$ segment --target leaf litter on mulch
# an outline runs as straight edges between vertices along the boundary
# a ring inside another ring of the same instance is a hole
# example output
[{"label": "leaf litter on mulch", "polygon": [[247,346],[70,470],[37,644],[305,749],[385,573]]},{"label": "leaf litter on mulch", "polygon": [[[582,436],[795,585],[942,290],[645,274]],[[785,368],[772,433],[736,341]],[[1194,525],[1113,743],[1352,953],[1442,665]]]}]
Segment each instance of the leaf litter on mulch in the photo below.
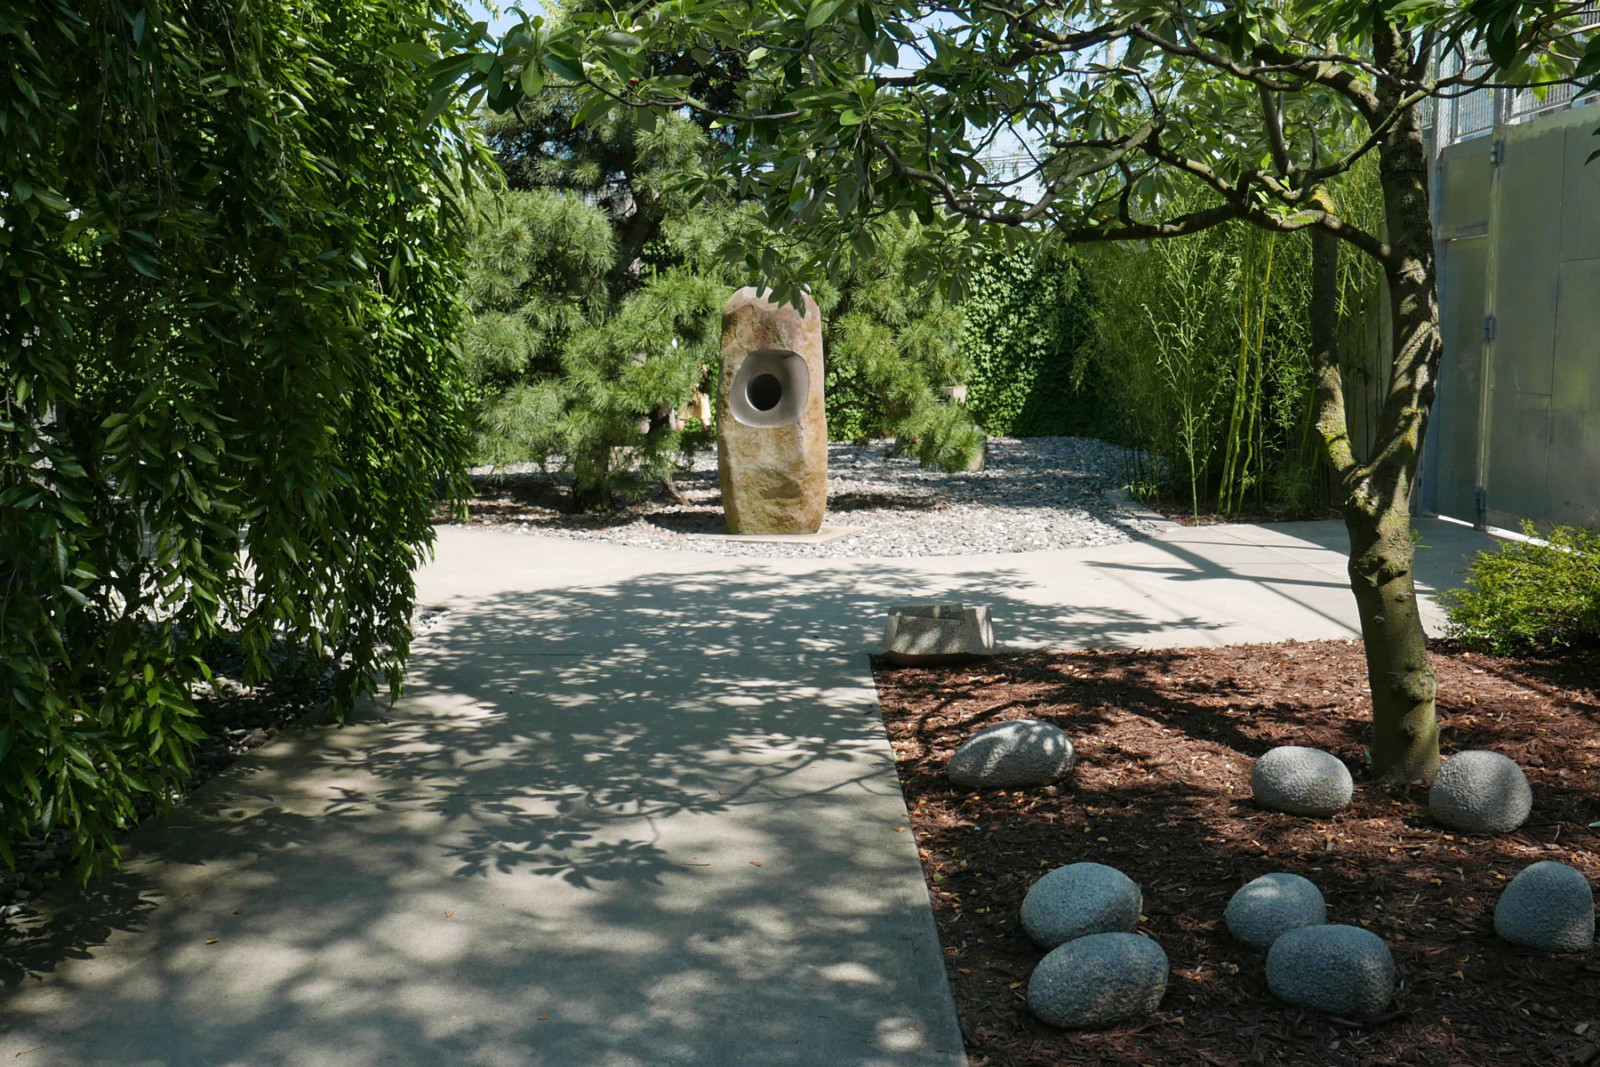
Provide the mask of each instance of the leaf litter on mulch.
[{"label": "leaf litter on mulch", "polygon": [[[1489,748],[1517,760],[1533,784],[1535,812],[1518,832],[1495,836],[1455,834],[1428,818],[1426,789],[1361,781],[1370,710],[1360,643],[1328,641],[1198,649],[1017,654],[955,668],[875,668],[879,693],[927,880],[973,1067],[1079,1064],[1388,1064],[1600,1064],[1600,962],[1593,954],[1543,955],[1498,941],[1493,930],[1493,906],[1507,882],[1532,861],[1557,860],[1600,878],[1590,821],[1600,818],[1600,653],[1517,659],[1476,656],[1444,642],[1433,644],[1444,752]],[[1026,982],[1044,953],[1023,934],[1017,914],[1028,887],[1049,869],[1086,859],[1120,868],[1144,888],[1143,932],[1161,944],[1172,963],[1168,991],[1155,1018],[1103,1032],[1065,1032],[1036,1021],[1026,1009]],[[1363,925],[1382,936],[1394,953],[1400,985],[1387,1013],[1374,1020],[1343,1020],[1286,1006],[1265,987],[1264,953],[1231,940],[1221,919],[1227,900],[1245,882],[1273,870],[1302,874],[1322,888],[1332,922]],[[952,787],[941,773],[954,748],[977,728],[1014,718],[1046,719],[1067,731],[1079,754],[1073,774],[1050,787],[976,792]],[[1330,819],[1309,819],[1258,810],[1251,805],[1249,779],[1254,758],[1282,743],[1331,750],[1358,774],[1353,804]]]}]

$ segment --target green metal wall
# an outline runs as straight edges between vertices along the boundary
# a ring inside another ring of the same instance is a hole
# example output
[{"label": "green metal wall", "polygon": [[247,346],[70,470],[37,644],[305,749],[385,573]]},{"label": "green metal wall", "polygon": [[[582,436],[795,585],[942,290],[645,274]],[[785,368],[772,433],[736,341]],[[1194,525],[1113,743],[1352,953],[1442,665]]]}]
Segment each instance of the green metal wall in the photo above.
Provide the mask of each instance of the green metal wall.
[{"label": "green metal wall", "polygon": [[1586,166],[1587,157],[1599,147],[1600,108],[1585,107],[1498,129],[1488,136],[1444,148],[1437,177],[1441,318],[1444,352],[1435,417],[1432,504],[1441,514],[1509,527],[1523,520],[1600,526],[1600,161]]}]

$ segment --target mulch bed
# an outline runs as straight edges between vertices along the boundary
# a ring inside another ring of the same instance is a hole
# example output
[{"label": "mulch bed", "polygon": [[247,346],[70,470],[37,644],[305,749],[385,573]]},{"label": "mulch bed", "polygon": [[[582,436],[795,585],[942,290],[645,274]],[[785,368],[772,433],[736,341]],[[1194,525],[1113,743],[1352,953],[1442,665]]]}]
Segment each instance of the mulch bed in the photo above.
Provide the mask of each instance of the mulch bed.
[{"label": "mulch bed", "polygon": [[[1485,748],[1508,754],[1526,770],[1534,790],[1534,814],[1518,832],[1496,837],[1447,832],[1426,815],[1426,790],[1361,781],[1350,809],[1324,820],[1263,812],[1249,803],[1252,760],[1280,743],[1323,747],[1360,769],[1370,715],[1361,645],[1353,641],[1134,652],[1030,653],[954,668],[876,668],[878,688],[929,887],[973,1067],[1079,1064],[1405,1064],[1409,1065],[1600,1064],[1600,956],[1544,955],[1500,942],[1493,933],[1493,907],[1507,881],[1534,860],[1560,860],[1600,880],[1591,821],[1600,818],[1600,652],[1555,659],[1505,659],[1469,654],[1445,642],[1434,645],[1445,752]],[[1120,868],[1144,888],[1144,931],[1167,951],[1172,971],[1160,1013],[1139,1024],[1102,1032],[1063,1032],[1035,1020],[1025,1008],[1027,980],[1043,953],[1021,931],[1018,910],[1028,887],[1049,869],[1086,859]],[[1272,870],[1304,874],[1324,891],[1331,922],[1363,925],[1381,935],[1393,950],[1400,986],[1388,1012],[1374,1021],[1343,1020],[1283,1005],[1265,987],[1264,953],[1231,940],[1221,917],[1231,894],[1246,882]],[[1080,761],[1067,781],[1039,789],[975,792],[953,788],[941,773],[956,745],[976,728],[1013,718],[1050,720],[1072,736]]]}]

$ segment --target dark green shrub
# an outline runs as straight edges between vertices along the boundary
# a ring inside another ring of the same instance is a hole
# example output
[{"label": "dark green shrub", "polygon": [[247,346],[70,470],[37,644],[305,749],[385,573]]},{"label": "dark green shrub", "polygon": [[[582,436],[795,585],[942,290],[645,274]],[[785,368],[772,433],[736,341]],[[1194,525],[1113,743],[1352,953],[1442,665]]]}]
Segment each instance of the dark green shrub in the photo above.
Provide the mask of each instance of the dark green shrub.
[{"label": "dark green shrub", "polygon": [[[1600,644],[1600,533],[1584,528],[1556,527],[1539,542],[1508,542],[1495,551],[1479,553],[1469,568],[1466,586],[1439,596],[1448,613],[1450,633],[1470,647],[1497,654]],[[1533,524],[1524,523],[1524,533],[1534,536]]]}]

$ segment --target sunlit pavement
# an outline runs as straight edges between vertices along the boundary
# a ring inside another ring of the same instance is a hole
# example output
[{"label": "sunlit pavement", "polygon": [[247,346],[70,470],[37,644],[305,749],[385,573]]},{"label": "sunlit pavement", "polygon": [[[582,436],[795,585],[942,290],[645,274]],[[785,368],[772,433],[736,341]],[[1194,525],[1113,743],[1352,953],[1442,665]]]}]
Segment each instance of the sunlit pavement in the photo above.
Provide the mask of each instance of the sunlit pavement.
[{"label": "sunlit pavement", "polygon": [[[126,870],[90,894],[53,901],[54,920],[23,930],[0,961],[0,1061],[39,1065],[353,1065],[964,1064],[927,896],[867,667],[889,605],[932,600],[990,604],[1003,647],[1161,647],[1352,636],[1357,632],[1338,523],[1168,529],[1156,540],[1082,550],[911,560],[759,560],[621,547],[491,530],[441,528],[438,560],[419,575],[419,605],[437,622],[417,641],[406,697],[348,727],[292,730],[243,760],[167,819],[134,834]],[[1491,540],[1459,525],[1423,520],[1418,579],[1434,590],[1457,583],[1465,558]]]}]

